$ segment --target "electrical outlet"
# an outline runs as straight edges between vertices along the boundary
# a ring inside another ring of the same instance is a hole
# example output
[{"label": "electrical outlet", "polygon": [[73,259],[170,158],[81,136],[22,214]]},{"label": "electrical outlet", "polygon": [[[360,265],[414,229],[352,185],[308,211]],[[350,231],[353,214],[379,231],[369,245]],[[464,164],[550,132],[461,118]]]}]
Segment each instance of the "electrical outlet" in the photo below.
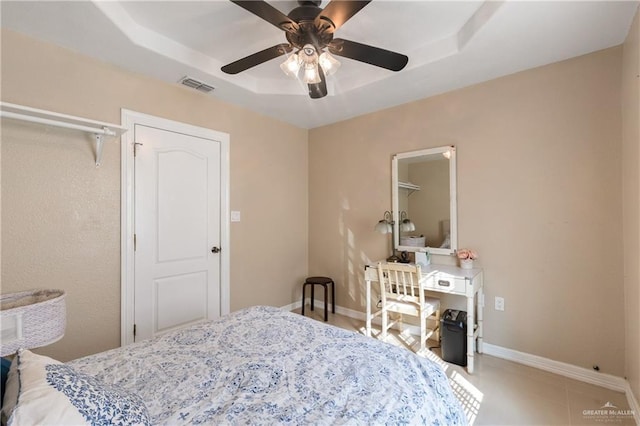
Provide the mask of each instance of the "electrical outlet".
[{"label": "electrical outlet", "polygon": [[503,297],[495,297],[495,310],[500,311],[504,311],[505,306],[505,302]]}]

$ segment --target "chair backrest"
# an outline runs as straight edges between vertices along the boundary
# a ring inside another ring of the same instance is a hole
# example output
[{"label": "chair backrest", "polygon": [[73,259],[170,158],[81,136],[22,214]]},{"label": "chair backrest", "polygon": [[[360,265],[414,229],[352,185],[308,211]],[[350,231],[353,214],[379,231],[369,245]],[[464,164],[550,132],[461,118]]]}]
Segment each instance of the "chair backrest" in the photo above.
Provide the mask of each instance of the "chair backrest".
[{"label": "chair backrest", "polygon": [[382,302],[386,304],[386,299],[391,299],[422,304],[425,298],[424,283],[421,279],[421,269],[420,265],[397,263],[386,263],[378,262],[378,272]]}]

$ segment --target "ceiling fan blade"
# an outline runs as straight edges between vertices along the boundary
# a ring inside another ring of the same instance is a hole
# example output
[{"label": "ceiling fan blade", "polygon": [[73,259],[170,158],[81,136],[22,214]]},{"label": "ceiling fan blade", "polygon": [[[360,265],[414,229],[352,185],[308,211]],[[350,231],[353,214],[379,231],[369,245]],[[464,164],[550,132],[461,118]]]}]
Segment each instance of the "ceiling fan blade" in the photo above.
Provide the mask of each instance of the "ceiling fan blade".
[{"label": "ceiling fan blade", "polygon": [[391,70],[392,71],[400,71],[405,67],[408,61],[408,57],[398,53],[383,49],[343,39],[334,39],[328,47],[330,53]]},{"label": "ceiling fan blade", "polygon": [[332,0],[320,13],[315,20],[316,27],[322,28],[326,31],[333,32],[342,26],[347,21],[368,4],[371,0],[360,1],[354,0]]},{"label": "ceiling fan blade", "polygon": [[230,0],[230,1],[275,26],[287,32],[295,32],[298,27],[297,23],[293,21],[288,17],[277,9],[264,1],[260,0]]},{"label": "ceiling fan blade", "polygon": [[308,84],[309,94],[312,99],[318,99],[323,97],[327,95],[326,79],[323,71],[321,67],[318,67],[318,70],[321,81],[320,83]]},{"label": "ceiling fan blade", "polygon": [[231,74],[236,74],[243,71],[287,53],[291,52],[294,49],[288,44],[279,44],[233,62],[222,67],[221,70],[226,73]]}]

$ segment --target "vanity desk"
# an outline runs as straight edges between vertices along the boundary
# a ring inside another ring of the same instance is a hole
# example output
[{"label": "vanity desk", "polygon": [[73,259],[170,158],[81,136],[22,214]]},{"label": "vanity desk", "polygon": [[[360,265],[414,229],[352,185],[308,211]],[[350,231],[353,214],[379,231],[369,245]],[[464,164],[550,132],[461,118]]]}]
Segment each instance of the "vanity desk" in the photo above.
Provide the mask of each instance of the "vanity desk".
[{"label": "vanity desk", "polygon": [[[431,264],[422,268],[423,279],[426,279],[426,286],[429,291],[467,297],[467,370],[471,375],[474,370],[474,352],[482,353],[483,333],[483,303],[484,299],[483,286],[483,269],[465,269],[455,266]],[[364,276],[366,284],[366,336],[371,337],[371,320],[381,312],[372,313],[372,303],[371,286],[372,282],[378,282],[378,275],[377,264],[365,265]]]}]

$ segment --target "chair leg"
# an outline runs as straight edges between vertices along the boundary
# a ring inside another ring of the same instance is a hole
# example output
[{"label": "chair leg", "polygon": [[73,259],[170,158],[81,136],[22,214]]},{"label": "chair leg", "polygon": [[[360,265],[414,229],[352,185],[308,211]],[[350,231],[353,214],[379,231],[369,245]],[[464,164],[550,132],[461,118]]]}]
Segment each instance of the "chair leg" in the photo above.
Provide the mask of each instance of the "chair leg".
[{"label": "chair leg", "polygon": [[314,311],[314,303],[315,295],[314,297],[315,284],[311,284],[311,294],[310,307],[311,311]]},{"label": "chair leg", "polygon": [[332,313],[336,314],[335,313],[335,282],[333,281],[331,281],[332,295]]},{"label": "chair leg", "polygon": [[327,322],[328,320],[328,287],[326,284],[322,287],[324,287],[324,321]]},{"label": "chair leg", "polygon": [[427,319],[425,315],[421,314],[420,336],[420,350],[421,352],[425,350],[426,348],[426,333]]},{"label": "chair leg", "polygon": [[436,320],[435,329],[435,338],[438,343],[440,343],[441,337],[440,318],[440,309],[439,306],[435,313],[435,322]]},{"label": "chair leg", "polygon": [[383,307],[382,318],[382,325],[381,336],[384,340],[387,336],[388,320],[388,314],[387,310]]},{"label": "chair leg", "polygon": [[301,315],[304,316],[305,306],[305,291],[307,284],[305,283],[303,284],[302,299],[302,306]]}]

